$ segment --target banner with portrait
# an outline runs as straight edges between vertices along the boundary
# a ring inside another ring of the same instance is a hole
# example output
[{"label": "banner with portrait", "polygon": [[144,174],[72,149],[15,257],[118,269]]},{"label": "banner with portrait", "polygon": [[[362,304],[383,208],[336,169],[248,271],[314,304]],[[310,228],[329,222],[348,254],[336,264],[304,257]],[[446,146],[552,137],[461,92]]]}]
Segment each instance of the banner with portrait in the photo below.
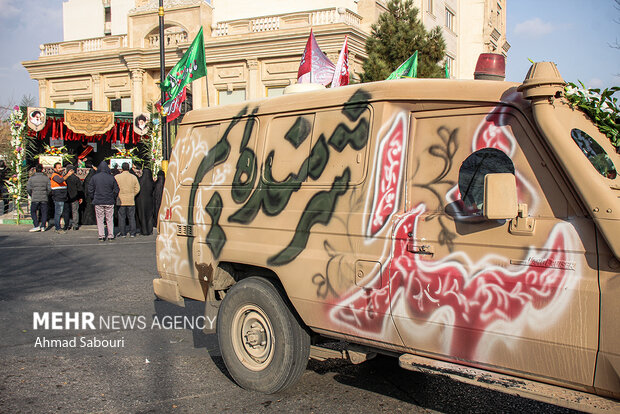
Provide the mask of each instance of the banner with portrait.
[{"label": "banner with portrait", "polygon": [[150,115],[146,113],[140,113],[135,116],[133,126],[134,124],[134,132],[139,135],[142,136],[146,135],[149,131],[149,125]]},{"label": "banner with portrait", "polygon": [[27,119],[28,127],[33,130],[37,132],[41,131],[44,127],[46,123],[46,108],[32,107],[27,107]]}]

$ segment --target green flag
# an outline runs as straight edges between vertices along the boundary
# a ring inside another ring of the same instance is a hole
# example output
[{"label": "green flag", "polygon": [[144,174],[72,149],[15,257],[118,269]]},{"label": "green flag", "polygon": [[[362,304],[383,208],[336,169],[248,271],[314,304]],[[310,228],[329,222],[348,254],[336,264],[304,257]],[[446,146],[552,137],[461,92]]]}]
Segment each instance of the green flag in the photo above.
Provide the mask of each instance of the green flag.
[{"label": "green flag", "polygon": [[409,58],[394,71],[386,80],[399,79],[404,77],[417,78],[418,55],[418,51],[415,51],[413,55]]},{"label": "green flag", "polygon": [[182,92],[184,87],[193,81],[202,77],[206,76],[206,65],[203,36],[203,29],[201,28],[187,51],[167,75],[161,88],[165,93],[165,103],[173,99]]}]

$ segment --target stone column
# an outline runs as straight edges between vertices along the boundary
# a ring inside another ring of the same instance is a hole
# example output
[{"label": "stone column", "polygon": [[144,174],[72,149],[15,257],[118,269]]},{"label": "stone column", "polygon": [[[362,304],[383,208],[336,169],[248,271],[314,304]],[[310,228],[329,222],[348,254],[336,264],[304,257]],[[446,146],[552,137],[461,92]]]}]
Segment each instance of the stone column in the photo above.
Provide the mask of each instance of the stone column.
[{"label": "stone column", "polygon": [[39,101],[38,105],[41,107],[51,107],[51,102],[49,102],[49,97],[47,87],[48,89],[48,82],[46,79],[42,79],[40,80],[39,81]]},{"label": "stone column", "polygon": [[103,91],[101,85],[101,74],[92,74],[92,106],[93,110],[107,111],[108,109],[103,98]]},{"label": "stone column", "polygon": [[132,85],[132,110],[134,115],[145,112],[143,105],[143,91],[144,85],[143,81],[144,75],[144,69],[134,69],[131,71]]},{"label": "stone column", "polygon": [[248,87],[246,96],[247,100],[255,99],[263,97],[264,92],[261,90],[262,86],[260,80],[259,70],[259,65],[257,60],[247,60],[248,74]]}]

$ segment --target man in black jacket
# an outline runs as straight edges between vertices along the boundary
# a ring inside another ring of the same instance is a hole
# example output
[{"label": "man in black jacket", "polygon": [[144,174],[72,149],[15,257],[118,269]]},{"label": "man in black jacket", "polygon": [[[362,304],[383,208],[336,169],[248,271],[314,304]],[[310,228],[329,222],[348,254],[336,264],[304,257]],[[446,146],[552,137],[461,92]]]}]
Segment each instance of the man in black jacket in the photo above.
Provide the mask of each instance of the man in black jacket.
[{"label": "man in black jacket", "polygon": [[[29,232],[45,231],[46,227],[48,211],[48,196],[50,195],[51,191],[50,179],[43,173],[43,167],[41,164],[37,164],[35,168],[35,174],[28,180],[27,187],[27,191],[31,198],[31,215],[34,227]],[[40,210],[40,222],[37,214]]]},{"label": "man in black jacket", "polygon": [[83,200],[83,187],[82,182],[75,173],[76,169],[73,165],[68,165],[66,169],[75,172],[65,180],[67,185],[67,194],[68,198],[65,207],[66,212],[65,217],[65,230],[71,229],[70,218],[72,219],[72,225],[74,230],[78,230],[79,226],[79,207]]},{"label": "man in black jacket", "polygon": [[114,226],[113,221],[114,211],[114,207],[119,192],[119,188],[117,182],[112,175],[109,167],[104,160],[99,165],[96,173],[89,182],[88,188],[88,192],[95,207],[95,211],[99,237],[99,241],[105,241],[106,237],[105,230],[105,225],[107,225],[107,237],[110,242],[114,240]]}]

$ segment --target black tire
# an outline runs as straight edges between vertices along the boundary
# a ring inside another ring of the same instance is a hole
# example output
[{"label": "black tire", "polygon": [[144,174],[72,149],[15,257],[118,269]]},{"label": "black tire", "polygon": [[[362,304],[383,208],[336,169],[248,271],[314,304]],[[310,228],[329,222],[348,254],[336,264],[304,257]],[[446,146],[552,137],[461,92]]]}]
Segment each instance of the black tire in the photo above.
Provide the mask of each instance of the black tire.
[{"label": "black tire", "polygon": [[305,370],[309,359],[310,337],[286,304],[278,288],[268,280],[257,277],[249,277],[232,286],[225,296],[220,307],[217,320],[217,332],[220,351],[229,373],[239,386],[245,389],[271,394],[284,390],[298,380]]}]

